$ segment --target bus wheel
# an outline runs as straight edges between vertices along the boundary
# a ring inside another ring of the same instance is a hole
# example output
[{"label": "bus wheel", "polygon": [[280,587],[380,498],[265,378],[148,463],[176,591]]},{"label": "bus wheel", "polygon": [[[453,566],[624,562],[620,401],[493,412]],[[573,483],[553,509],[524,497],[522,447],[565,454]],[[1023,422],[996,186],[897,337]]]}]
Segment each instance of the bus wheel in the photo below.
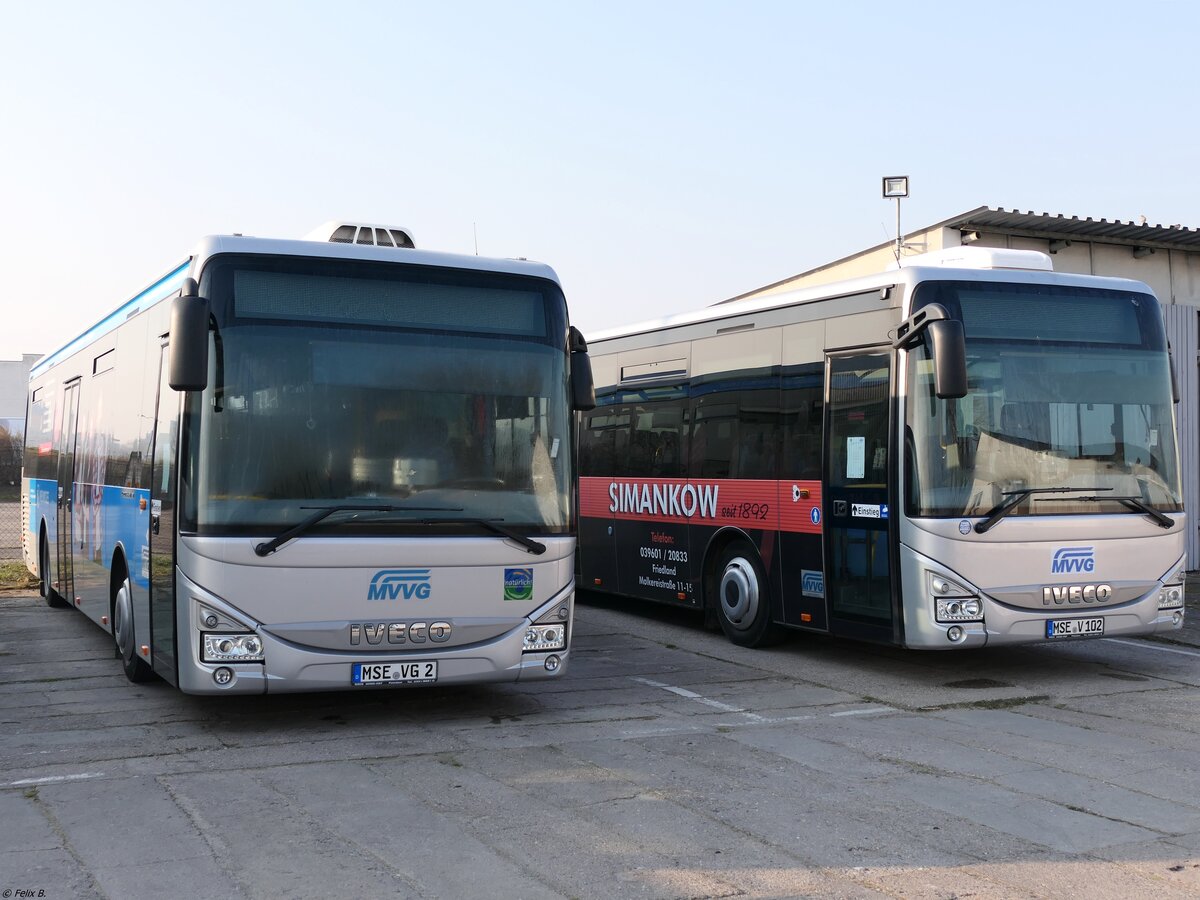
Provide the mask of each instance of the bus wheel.
[{"label": "bus wheel", "polygon": [[758,554],[748,542],[738,541],[725,548],[718,559],[712,584],[711,601],[721,627],[728,639],[737,645],[749,647],[761,647],[777,641],[781,636],[782,630],[771,621],[771,608],[769,588]]},{"label": "bus wheel", "polygon": [[132,586],[128,576],[122,572],[123,576],[113,600],[113,635],[126,677],[133,683],[145,683],[153,678],[152,668],[138,655],[132,605]]},{"label": "bus wheel", "polygon": [[40,582],[39,593],[47,605],[54,608],[65,608],[70,605],[52,588],[49,579],[49,572],[50,560],[48,542],[43,534],[39,544],[39,570]]}]

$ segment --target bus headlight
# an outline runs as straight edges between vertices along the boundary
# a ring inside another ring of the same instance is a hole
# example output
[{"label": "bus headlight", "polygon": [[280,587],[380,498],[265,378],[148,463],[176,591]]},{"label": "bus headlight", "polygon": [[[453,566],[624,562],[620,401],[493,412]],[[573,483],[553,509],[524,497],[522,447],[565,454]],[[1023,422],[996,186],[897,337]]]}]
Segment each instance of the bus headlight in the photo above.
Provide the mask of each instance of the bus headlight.
[{"label": "bus headlight", "polygon": [[979,621],[983,619],[983,608],[981,600],[975,592],[942,575],[931,572],[927,576],[928,589],[935,608],[935,619],[939,622]]},{"label": "bus headlight", "polygon": [[1159,592],[1157,605],[1159,609],[1170,609],[1183,607],[1184,601],[1184,588],[1182,584],[1170,584],[1164,586]]},{"label": "bus headlight", "polygon": [[563,624],[538,624],[527,626],[524,639],[523,652],[538,652],[565,649],[566,643],[567,625]]},{"label": "bus headlight", "polygon": [[939,622],[977,621],[982,619],[982,605],[978,598],[968,597],[964,598],[938,599],[936,603],[936,617]]},{"label": "bus headlight", "polygon": [[261,638],[254,634],[224,634],[202,633],[202,662],[262,662],[264,658],[264,648]]}]

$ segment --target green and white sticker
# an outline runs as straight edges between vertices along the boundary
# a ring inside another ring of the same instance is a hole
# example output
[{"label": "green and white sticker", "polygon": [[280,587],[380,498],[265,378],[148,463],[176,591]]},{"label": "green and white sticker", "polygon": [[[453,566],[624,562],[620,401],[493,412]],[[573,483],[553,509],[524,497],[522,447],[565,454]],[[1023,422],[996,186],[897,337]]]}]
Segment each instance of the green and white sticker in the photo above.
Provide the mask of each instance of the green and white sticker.
[{"label": "green and white sticker", "polygon": [[505,568],[504,573],[504,601],[513,600],[517,601],[530,600],[533,595],[533,568]]}]

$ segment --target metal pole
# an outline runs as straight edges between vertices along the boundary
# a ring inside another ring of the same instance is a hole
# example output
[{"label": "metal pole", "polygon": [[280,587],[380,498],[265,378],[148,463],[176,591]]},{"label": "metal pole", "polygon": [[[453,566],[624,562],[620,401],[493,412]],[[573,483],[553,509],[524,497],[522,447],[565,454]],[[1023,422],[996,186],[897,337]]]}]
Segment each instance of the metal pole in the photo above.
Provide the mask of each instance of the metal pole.
[{"label": "metal pole", "polygon": [[896,231],[895,256],[898,263],[900,261],[903,244],[900,228],[901,228],[900,203],[901,198],[896,196]]}]

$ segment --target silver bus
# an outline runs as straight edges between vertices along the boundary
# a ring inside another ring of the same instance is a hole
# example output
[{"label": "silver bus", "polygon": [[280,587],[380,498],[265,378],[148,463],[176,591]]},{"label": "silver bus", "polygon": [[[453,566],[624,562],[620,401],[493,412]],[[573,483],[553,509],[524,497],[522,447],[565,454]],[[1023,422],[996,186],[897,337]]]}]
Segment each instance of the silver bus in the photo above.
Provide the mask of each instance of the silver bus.
[{"label": "silver bus", "polygon": [[22,487],[25,558],[49,606],[73,606],[112,635],[125,673],[133,682],[159,677],[189,693],[262,693],[556,678],[568,662],[574,593],[573,410],[589,406],[592,388],[585,342],[568,323],[566,304],[554,271],[542,264],[419,251],[406,230],[333,222],[307,240],[205,237],[187,258],[103,320],[36,364],[31,373]]},{"label": "silver bus", "polygon": [[1174,420],[1173,377],[1160,307],[1147,285],[1122,279],[1055,274],[1045,253],[965,248],[906,259],[891,271],[827,286],[727,303],[594,336],[590,349],[599,405],[579,418],[581,584],[590,589],[703,609],[737,645],[767,644],[789,627],[914,648],[953,649],[1171,631],[1182,627],[1185,528]]}]

